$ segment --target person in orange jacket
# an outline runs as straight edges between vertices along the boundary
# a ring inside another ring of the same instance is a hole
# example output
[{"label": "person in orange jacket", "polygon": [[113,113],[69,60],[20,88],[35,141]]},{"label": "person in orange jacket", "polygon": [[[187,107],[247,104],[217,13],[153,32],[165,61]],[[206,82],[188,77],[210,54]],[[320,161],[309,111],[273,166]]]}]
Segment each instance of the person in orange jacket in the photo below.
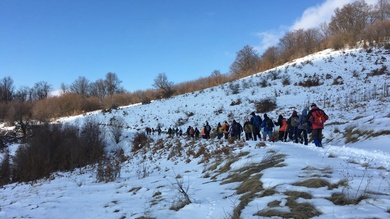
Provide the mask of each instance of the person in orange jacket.
[{"label": "person in orange jacket", "polygon": [[228,139],[229,135],[229,125],[227,121],[224,121],[224,123],[221,128],[223,131],[225,140],[226,139]]},{"label": "person in orange jacket", "polygon": [[314,103],[311,104],[311,109],[308,114],[309,121],[311,125],[312,131],[312,137],[314,142],[317,147],[322,147],[322,131],[324,127],[324,123],[328,120],[328,116],[322,109],[318,108],[316,104]]},{"label": "person in orange jacket", "polygon": [[285,118],[280,114],[278,118],[278,121],[273,123],[277,126],[279,126],[279,141],[283,141],[286,142],[287,140],[287,134],[288,126],[286,118]]}]

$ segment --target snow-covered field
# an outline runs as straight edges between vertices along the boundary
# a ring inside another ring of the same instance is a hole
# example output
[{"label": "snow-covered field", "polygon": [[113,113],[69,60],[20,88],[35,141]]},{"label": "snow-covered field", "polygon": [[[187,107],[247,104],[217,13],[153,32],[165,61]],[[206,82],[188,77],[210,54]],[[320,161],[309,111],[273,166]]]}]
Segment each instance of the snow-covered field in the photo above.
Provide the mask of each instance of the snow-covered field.
[{"label": "snow-covered field", "polygon": [[[155,101],[147,105],[135,105],[121,108],[110,113],[93,112],[83,115],[60,119],[59,122],[81,125],[87,119],[93,119],[105,127],[113,117],[124,122],[126,127],[122,141],[118,144],[114,143],[108,131],[105,139],[109,146],[108,150],[122,148],[129,159],[122,164],[121,173],[114,183],[96,183],[96,167],[88,167],[69,173],[55,173],[52,178],[32,183],[14,184],[7,185],[0,189],[0,218],[196,218],[233,218],[233,213],[245,195],[237,191],[242,182],[226,182],[236,173],[257,165],[279,155],[283,157],[280,164],[262,169],[250,177],[257,177],[262,187],[245,205],[240,214],[241,218],[263,218],[257,214],[271,209],[283,212],[290,212],[291,191],[307,194],[294,199],[298,204],[311,203],[319,214],[318,218],[390,218],[390,134],[389,85],[390,53],[384,50],[365,51],[357,49],[338,51],[326,50],[256,75],[227,84],[163,100]],[[182,136],[167,139],[165,134],[152,136],[155,143],[161,138],[166,139],[163,149],[154,154],[151,150],[131,152],[131,140],[137,131],[142,131],[147,127],[161,126],[164,131],[170,127],[185,130],[189,126],[201,127],[207,120],[214,129],[218,122],[235,120],[241,122],[255,109],[255,103],[266,98],[275,98],[278,108],[266,113],[276,121],[279,114],[289,118],[293,110],[300,112],[313,101],[330,116],[324,131],[324,148],[316,148],[312,142],[307,146],[290,142],[266,142],[263,148],[255,141],[240,142],[240,147],[227,141],[214,139],[193,141]],[[213,152],[223,148],[230,148],[230,154],[211,157],[207,162],[203,156],[195,158],[189,152],[198,151],[202,146]],[[336,205],[328,199],[334,194],[341,194],[353,199],[363,195],[368,196],[356,205]],[[177,211],[169,209],[183,199],[177,186],[182,185],[192,202]],[[330,184],[312,188],[298,183],[310,179],[321,179]],[[323,85],[319,86],[304,87],[297,84],[317,77]],[[181,145],[181,156],[170,157],[175,145]],[[346,144],[346,133],[352,131],[356,134],[349,136],[355,140]],[[12,155],[19,145],[9,145],[9,149]],[[386,66],[385,74],[371,75]],[[231,94],[236,83],[239,87],[237,94]],[[333,186],[346,181],[348,185]],[[231,168],[227,171],[221,171],[226,166]],[[289,85],[281,84],[288,79]],[[379,136],[371,133],[381,133]]]}]

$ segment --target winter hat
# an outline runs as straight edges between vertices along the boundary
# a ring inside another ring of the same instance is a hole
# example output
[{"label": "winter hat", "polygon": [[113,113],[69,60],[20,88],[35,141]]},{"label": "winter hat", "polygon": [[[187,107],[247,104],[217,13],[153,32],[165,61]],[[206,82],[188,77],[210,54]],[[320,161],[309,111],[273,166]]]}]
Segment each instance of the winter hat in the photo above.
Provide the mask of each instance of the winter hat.
[{"label": "winter hat", "polygon": [[306,116],[307,114],[307,109],[303,109],[302,111],[302,115]]},{"label": "winter hat", "polygon": [[264,117],[264,118],[268,118],[267,114],[265,112]]},{"label": "winter hat", "polygon": [[292,114],[292,116],[297,116],[297,112],[294,110]]},{"label": "winter hat", "polygon": [[255,112],[252,112],[251,115],[255,116]]},{"label": "winter hat", "polygon": [[315,103],[311,103],[311,107],[316,106],[316,104]]}]

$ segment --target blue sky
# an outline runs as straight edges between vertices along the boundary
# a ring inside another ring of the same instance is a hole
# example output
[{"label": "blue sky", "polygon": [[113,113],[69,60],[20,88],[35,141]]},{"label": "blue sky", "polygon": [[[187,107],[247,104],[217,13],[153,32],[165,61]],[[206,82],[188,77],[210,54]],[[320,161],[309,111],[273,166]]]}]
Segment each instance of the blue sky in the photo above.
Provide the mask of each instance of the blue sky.
[{"label": "blue sky", "polygon": [[33,1],[19,0],[0,0],[0,79],[9,75],[14,81],[15,88],[26,86],[32,87],[36,82],[45,81],[52,85],[52,89],[59,89],[62,82],[69,85],[80,76],[84,76],[91,82],[105,78],[106,73],[113,72],[122,80],[122,86],[129,91],[144,90],[152,87],[155,77],[160,73],[166,73],[169,80],[178,83],[209,76],[213,70],[219,70],[223,73],[227,73],[236,56],[236,53],[246,45],[254,46],[261,55],[268,46],[275,45],[283,34],[290,29],[316,27],[320,23],[328,20],[336,8],[353,0],[301,0],[297,1],[285,0],[264,1],[256,0],[205,0],[189,1],[169,0],[163,1],[139,0],[54,0],[37,0]]}]

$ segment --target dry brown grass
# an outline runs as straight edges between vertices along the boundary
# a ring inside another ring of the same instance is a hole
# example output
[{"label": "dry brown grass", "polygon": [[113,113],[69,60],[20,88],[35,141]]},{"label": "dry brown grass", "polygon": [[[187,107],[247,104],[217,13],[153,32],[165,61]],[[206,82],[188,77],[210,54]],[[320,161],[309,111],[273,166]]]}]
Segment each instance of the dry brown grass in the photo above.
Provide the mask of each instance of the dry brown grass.
[{"label": "dry brown grass", "polygon": [[283,194],[288,195],[286,205],[289,207],[290,211],[280,211],[272,208],[280,207],[281,201],[279,200],[274,200],[267,204],[268,208],[257,212],[253,215],[264,217],[271,217],[292,218],[300,218],[304,219],[318,216],[322,213],[316,209],[311,203],[305,202],[299,202],[295,201],[299,198],[306,199],[312,199],[312,195],[308,193],[304,192],[296,191],[287,191]]},{"label": "dry brown grass", "polygon": [[354,197],[348,197],[346,194],[342,193],[333,193],[331,197],[325,199],[331,200],[329,201],[333,202],[336,205],[343,205],[341,206],[348,205],[355,205],[359,204],[359,202],[363,200],[368,198],[368,196],[364,194]]},{"label": "dry brown grass", "polygon": [[238,194],[245,194],[240,197],[239,202],[233,211],[232,218],[240,218],[241,212],[248,204],[251,201],[259,195],[256,194],[264,190],[260,180],[262,171],[269,168],[278,167],[284,161],[285,155],[283,154],[277,154],[274,150],[265,155],[260,163],[253,163],[233,171],[221,184],[236,182],[242,182],[236,189]]}]

